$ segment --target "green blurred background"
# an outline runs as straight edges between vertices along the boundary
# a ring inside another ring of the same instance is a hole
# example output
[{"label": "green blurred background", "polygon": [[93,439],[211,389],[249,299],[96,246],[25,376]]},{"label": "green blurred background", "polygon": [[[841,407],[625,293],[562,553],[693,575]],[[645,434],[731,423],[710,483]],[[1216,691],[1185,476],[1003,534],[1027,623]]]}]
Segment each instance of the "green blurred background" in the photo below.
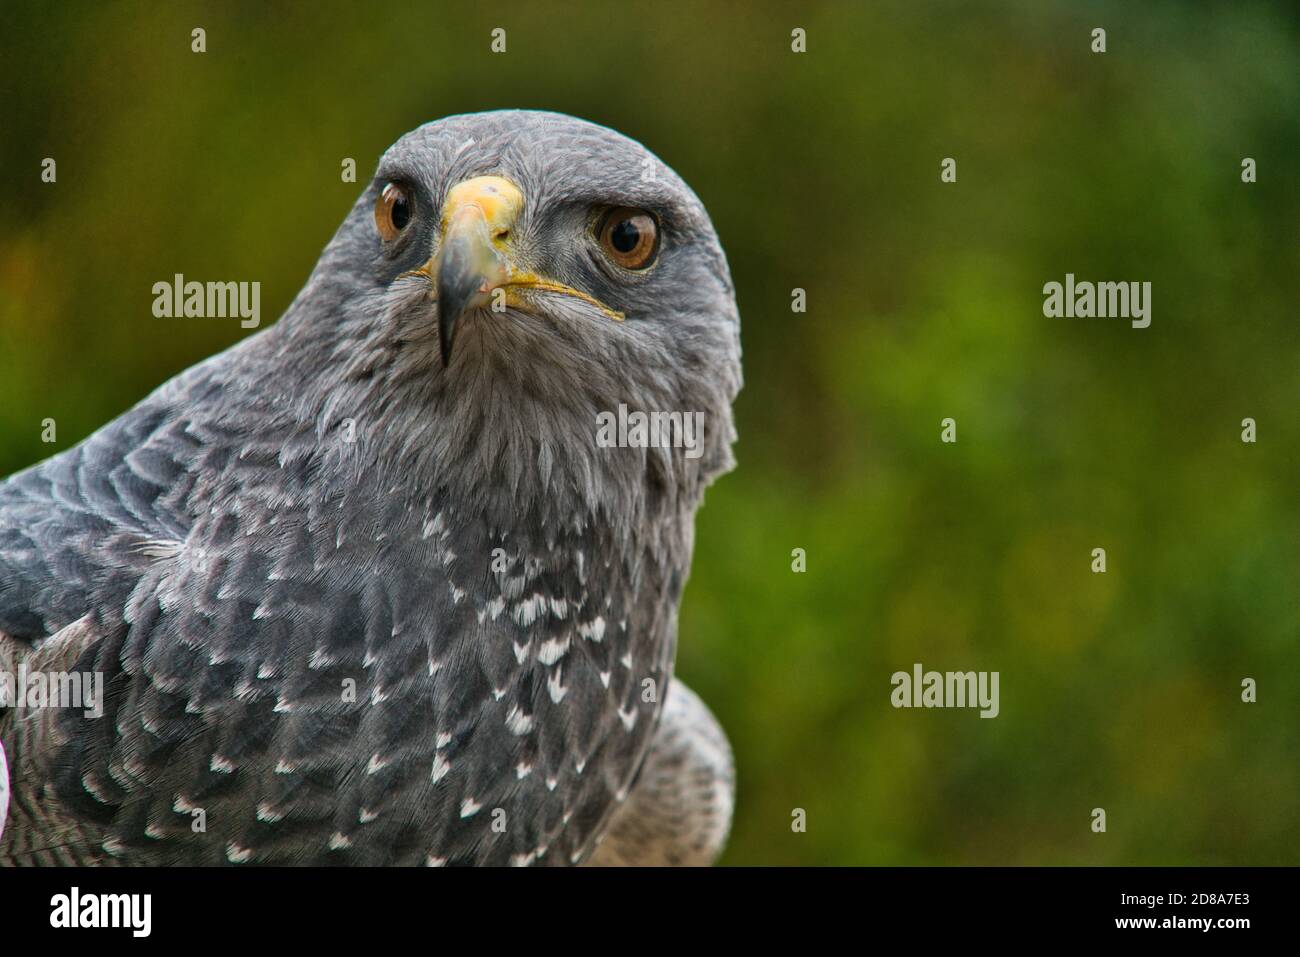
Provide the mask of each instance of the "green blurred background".
[{"label": "green blurred background", "polygon": [[[695,565],[681,618],[679,672],[711,704],[731,735],[739,768],[738,813],[724,864],[1300,864],[1300,462],[1300,241],[1300,14],[1286,4],[977,3],[552,5],[540,4],[30,4],[5,1],[0,79],[0,475],[72,445],[175,373],[246,334],[235,319],[157,324],[150,286],[171,277],[261,280],[264,323],[288,304],[362,186],[340,182],[341,159],[354,156],[363,182],[383,148],[408,129],[440,115],[500,107],[552,108],[607,124],[641,140],[682,174],[708,205],[731,261],[742,314],[746,385],[738,403],[740,468],[712,488],[698,520]],[[1001,672],[1001,715],[891,709],[889,676],[912,666]],[[1153,324],[1044,318],[1041,287],[1069,271],[1082,279],[1152,281]],[[958,443],[940,444],[940,419],[957,419]],[[1090,573],[1091,548],[1107,548],[1108,573]],[[1239,701],[1244,676],[1259,681],[1259,703]],[[1090,29],[1106,28],[1108,53],[1090,53]],[[808,313],[791,314],[791,288],[807,289]],[[958,182],[940,183],[940,160],[957,158]],[[790,52],[794,26],[808,30],[808,53]],[[1108,833],[1090,832],[1092,808],[1107,809]],[[489,32],[507,29],[507,53],[489,52]],[[190,52],[192,27],[207,29],[207,53]],[[58,160],[56,185],[39,181],[45,156]],[[1258,420],[1259,442],[1239,440],[1245,416]],[[1258,161],[1258,183],[1240,182],[1245,156]],[[57,444],[40,442],[44,418],[57,420]],[[807,573],[791,573],[794,547],[807,549]],[[792,809],[807,810],[807,833],[791,832]]]}]

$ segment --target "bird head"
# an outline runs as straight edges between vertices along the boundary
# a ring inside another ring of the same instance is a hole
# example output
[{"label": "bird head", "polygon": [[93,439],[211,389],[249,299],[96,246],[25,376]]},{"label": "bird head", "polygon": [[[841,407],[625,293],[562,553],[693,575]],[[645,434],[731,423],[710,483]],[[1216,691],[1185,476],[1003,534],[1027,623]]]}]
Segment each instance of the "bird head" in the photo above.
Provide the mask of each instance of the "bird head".
[{"label": "bird head", "polygon": [[[399,139],[382,157],[373,178],[325,253],[299,304],[332,314],[331,355],[320,359],[320,368],[333,370],[325,413],[382,427],[369,433],[371,455],[426,457],[439,476],[455,468],[480,477],[477,487],[504,490],[514,505],[547,498],[600,511],[646,505],[646,494],[694,503],[704,484],[731,465],[732,402],[741,384],[738,312],[725,256],[704,206],[678,175],[642,145],[606,128],[556,113],[502,111],[452,117],[424,125]],[[702,448],[613,446],[600,442],[600,422],[628,414],[699,416]]]}]

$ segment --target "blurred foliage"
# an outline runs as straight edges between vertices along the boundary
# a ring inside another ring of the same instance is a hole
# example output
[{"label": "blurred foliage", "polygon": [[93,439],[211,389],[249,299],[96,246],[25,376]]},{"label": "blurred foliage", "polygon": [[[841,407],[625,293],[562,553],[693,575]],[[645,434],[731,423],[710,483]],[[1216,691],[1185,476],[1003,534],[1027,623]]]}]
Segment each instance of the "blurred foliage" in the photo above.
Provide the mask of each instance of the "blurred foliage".
[{"label": "blurred foliage", "polygon": [[[75,443],[173,374],[246,334],[230,319],[156,325],[150,286],[171,277],[260,279],[264,322],[288,304],[361,186],[339,182],[342,157],[357,157],[360,179],[397,135],[439,115],[501,107],[550,108],[593,119],[640,139],[677,169],[708,204],[731,260],[743,318],[747,385],[738,403],[740,469],[713,487],[698,521],[695,566],[681,618],[679,673],[713,705],[737,749],[740,802],[726,863],[849,864],[1300,864],[1300,670],[1296,666],[1300,611],[1300,335],[1296,320],[1300,275],[1300,24],[1287,4],[970,3],[549,5],[545,4],[6,4],[0,70],[0,475]],[[1001,671],[1001,717],[890,708],[889,675],[918,661],[933,669]],[[1041,287],[1064,276],[1153,282],[1153,325],[1043,318]],[[1259,704],[1239,702],[1241,677],[1259,680]],[[1090,549],[1107,548],[1109,573],[1090,573]],[[939,443],[942,417],[958,420],[958,444]],[[489,53],[489,31],[507,28],[508,53]],[[1108,53],[1089,52],[1092,27],[1108,29]],[[791,27],[808,30],[808,53],[790,53]],[[1109,833],[1091,834],[1089,812],[1107,808]],[[38,180],[44,156],[58,159],[57,185]],[[940,183],[939,161],[958,159],[958,183]],[[808,313],[790,313],[791,288],[808,290]],[[1244,416],[1259,421],[1258,444],[1239,441]],[[1258,160],[1259,183],[1240,182],[1243,156]],[[40,443],[40,422],[58,421],[57,447]],[[807,548],[808,572],[791,573],[791,548]],[[190,53],[192,27],[207,29],[207,53]],[[791,833],[794,807],[808,810],[808,833]]]}]

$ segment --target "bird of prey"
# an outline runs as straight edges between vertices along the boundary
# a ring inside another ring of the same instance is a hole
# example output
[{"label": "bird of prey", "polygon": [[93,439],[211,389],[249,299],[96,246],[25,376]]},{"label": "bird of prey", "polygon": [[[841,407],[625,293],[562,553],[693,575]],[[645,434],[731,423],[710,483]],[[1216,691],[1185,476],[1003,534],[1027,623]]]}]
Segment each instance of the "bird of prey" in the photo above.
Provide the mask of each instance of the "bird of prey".
[{"label": "bird of prey", "polygon": [[[709,482],[732,466],[732,402],[741,385],[738,312],[726,259],[705,208],[685,183],[643,146],[606,128],[556,113],[505,111],[451,117],[421,126],[394,144],[278,323],[182,373],[80,444],[0,483],[0,673],[100,676],[100,700],[53,708],[19,698],[0,710],[10,805],[0,845],[0,862],[54,864],[430,864],[709,863],[719,851],[730,821],[733,771],[725,736],[701,701],[672,678],[679,602],[690,566],[694,515]],[[700,417],[696,445],[633,433],[600,442],[599,417],[617,410]]]}]

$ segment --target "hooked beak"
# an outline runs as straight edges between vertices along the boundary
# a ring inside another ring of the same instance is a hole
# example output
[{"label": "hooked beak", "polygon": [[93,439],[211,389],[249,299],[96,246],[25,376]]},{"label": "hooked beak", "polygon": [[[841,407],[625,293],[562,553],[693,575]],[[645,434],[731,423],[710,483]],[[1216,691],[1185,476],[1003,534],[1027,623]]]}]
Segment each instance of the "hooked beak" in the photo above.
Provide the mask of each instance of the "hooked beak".
[{"label": "hooked beak", "polygon": [[444,368],[449,364],[457,323],[466,312],[489,304],[493,290],[502,288],[509,280],[511,268],[496,244],[507,238],[522,205],[522,194],[509,181],[496,177],[483,177],[457,185],[449,194],[443,222],[443,232],[436,270],[436,288],[440,349]]},{"label": "hooked beak", "polygon": [[525,290],[549,291],[581,299],[615,320],[623,320],[623,314],[611,309],[584,292],[517,268],[511,257],[511,239],[525,200],[520,190],[508,180],[494,175],[469,179],[453,187],[445,200],[438,251],[417,271],[433,279],[436,290],[440,351],[444,368],[450,363],[456,330],[463,316],[470,311],[488,307],[502,313],[508,306],[536,312],[538,307]]}]

